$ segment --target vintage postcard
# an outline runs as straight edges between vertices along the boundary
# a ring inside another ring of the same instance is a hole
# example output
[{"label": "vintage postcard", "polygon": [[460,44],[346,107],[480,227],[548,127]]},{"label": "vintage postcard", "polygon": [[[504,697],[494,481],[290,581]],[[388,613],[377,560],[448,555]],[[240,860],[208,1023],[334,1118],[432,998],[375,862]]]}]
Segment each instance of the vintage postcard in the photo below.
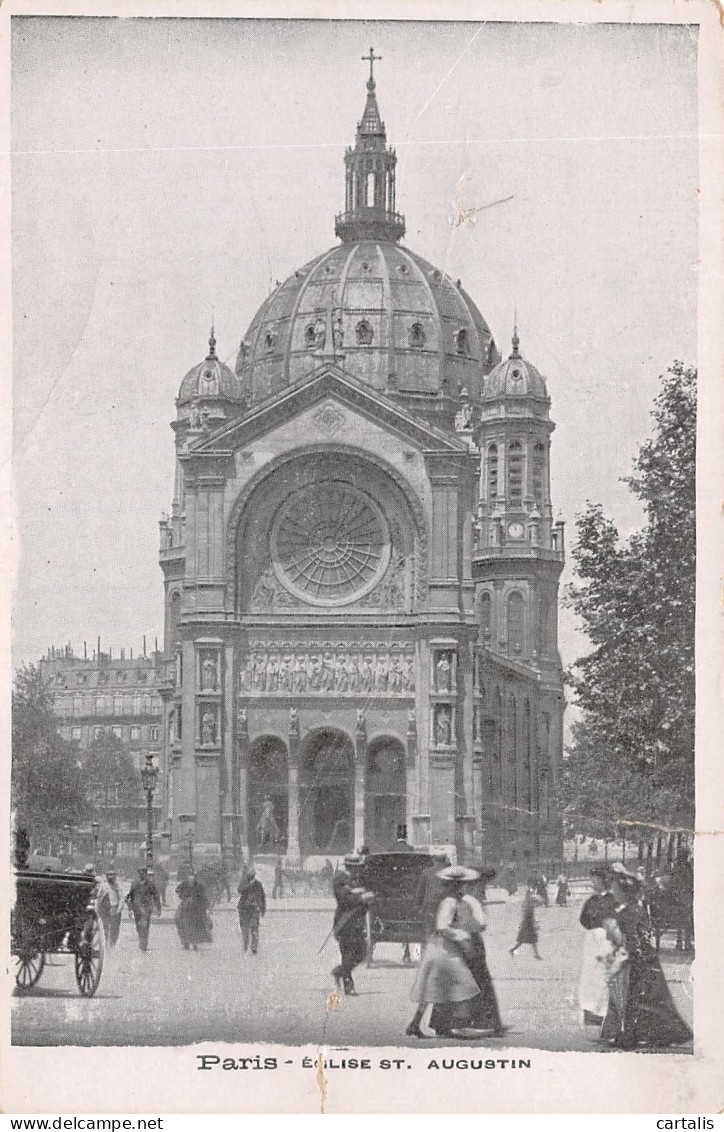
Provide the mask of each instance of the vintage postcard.
[{"label": "vintage postcard", "polygon": [[715,1112],[722,1108],[720,921],[722,911],[721,656],[721,23],[715,3],[509,3],[334,5],[39,3],[7,0],[0,9],[7,136],[8,233],[6,422],[13,441],[6,552],[12,647],[3,671],[7,712],[8,924],[0,1104],[10,1113]]}]

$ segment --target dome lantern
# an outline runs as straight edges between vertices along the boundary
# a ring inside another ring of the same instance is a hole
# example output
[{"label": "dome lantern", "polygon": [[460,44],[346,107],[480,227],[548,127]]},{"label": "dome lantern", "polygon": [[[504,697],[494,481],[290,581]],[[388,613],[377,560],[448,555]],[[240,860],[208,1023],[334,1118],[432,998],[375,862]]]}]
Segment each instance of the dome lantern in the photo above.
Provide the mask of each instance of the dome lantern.
[{"label": "dome lantern", "polygon": [[370,47],[370,54],[361,58],[370,64],[366,103],[362,118],[358,123],[355,148],[346,150],[345,157],[345,211],[335,217],[335,233],[345,244],[365,239],[398,242],[405,233],[405,218],[396,211],[396,154],[393,148],[387,146],[385,126],[381,119],[377,102],[373,66],[380,58]]}]

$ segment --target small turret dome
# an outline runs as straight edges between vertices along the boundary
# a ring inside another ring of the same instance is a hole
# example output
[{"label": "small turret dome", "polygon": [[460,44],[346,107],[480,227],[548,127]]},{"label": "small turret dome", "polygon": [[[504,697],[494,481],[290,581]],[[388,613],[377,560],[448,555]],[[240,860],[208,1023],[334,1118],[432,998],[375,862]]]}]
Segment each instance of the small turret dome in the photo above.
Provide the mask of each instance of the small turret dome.
[{"label": "small turret dome", "polygon": [[545,380],[538,370],[519,354],[519,339],[516,326],[513,333],[511,354],[492,369],[484,378],[481,391],[481,401],[521,398],[530,398],[550,403]]},{"label": "small turret dome", "polygon": [[218,399],[234,402],[243,402],[244,398],[242,384],[237,375],[216,356],[216,341],[212,327],[209,343],[209,352],[205,360],[192,368],[186,375],[181,384],[177,401],[177,408],[188,405],[198,400],[214,400]]}]

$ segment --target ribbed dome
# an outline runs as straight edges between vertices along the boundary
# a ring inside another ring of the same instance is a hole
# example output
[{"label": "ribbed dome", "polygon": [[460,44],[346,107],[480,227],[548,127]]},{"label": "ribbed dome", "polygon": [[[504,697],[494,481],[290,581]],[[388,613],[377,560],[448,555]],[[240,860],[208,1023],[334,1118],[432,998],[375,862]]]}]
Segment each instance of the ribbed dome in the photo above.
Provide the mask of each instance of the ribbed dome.
[{"label": "ribbed dome", "polygon": [[519,354],[519,340],[516,330],[512,342],[513,348],[509,358],[501,362],[485,377],[481,391],[481,400],[488,401],[509,398],[526,397],[549,402],[545,380],[537,369]]},{"label": "ribbed dome", "polygon": [[215,351],[216,343],[212,329],[209,345],[209,353],[205,360],[192,368],[183,379],[177,400],[177,406],[187,405],[199,399],[209,399],[218,398],[234,402],[240,402],[244,400],[242,383],[233,371],[217,358]]},{"label": "ribbed dome", "polygon": [[257,313],[241,344],[236,369],[250,400],[257,401],[301,380],[325,361],[335,360],[347,372],[379,391],[435,395],[442,389],[454,396],[464,387],[472,399],[479,395],[484,375],[500,358],[485,319],[461,287],[422,258],[395,243],[363,240],[336,246],[297,271],[274,291]]}]

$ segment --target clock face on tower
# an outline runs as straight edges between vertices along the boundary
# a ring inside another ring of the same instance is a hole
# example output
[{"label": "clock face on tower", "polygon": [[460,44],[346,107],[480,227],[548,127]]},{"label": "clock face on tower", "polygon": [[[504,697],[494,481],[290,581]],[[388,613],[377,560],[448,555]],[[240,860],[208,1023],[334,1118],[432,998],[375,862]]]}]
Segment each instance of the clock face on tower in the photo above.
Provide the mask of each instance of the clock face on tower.
[{"label": "clock face on tower", "polygon": [[507,530],[509,537],[516,540],[522,539],[524,535],[524,527],[522,523],[517,521],[509,523]]}]

